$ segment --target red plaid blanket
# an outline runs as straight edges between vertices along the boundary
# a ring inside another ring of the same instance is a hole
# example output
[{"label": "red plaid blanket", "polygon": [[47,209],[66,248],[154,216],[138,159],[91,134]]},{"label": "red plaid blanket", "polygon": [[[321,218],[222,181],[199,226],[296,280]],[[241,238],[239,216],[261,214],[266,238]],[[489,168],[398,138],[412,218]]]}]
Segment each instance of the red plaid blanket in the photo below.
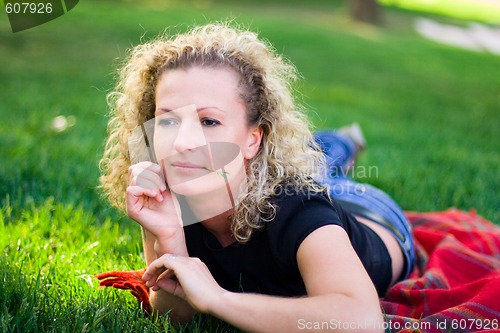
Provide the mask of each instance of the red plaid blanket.
[{"label": "red plaid blanket", "polygon": [[[414,228],[417,257],[417,265],[409,278],[393,286],[381,302],[386,318],[386,331],[395,332],[500,332],[500,228],[477,215],[475,211],[466,212],[452,209],[442,212],[424,213],[406,212],[408,217]],[[127,272],[110,272],[97,275],[101,286],[111,286],[117,288],[130,290],[148,314],[151,310],[147,290],[141,278],[143,270]]]},{"label": "red plaid blanket", "polygon": [[452,209],[443,212],[429,213],[406,213],[413,227],[417,256],[417,264],[414,271],[409,278],[392,287],[381,302],[386,315],[386,322],[391,332],[419,332],[457,332],[500,331],[500,228],[477,215],[475,211],[466,212]]}]

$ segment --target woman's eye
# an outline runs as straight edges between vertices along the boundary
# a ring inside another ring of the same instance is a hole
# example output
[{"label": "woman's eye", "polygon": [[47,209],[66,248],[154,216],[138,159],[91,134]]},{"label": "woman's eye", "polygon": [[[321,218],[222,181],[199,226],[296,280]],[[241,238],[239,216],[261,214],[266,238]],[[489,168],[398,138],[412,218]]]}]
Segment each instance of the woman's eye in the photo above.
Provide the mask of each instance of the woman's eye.
[{"label": "woman's eye", "polygon": [[171,118],[163,118],[158,121],[158,124],[161,126],[171,126],[179,124],[177,123],[179,122],[175,119]]},{"label": "woman's eye", "polygon": [[214,119],[206,118],[201,121],[202,125],[208,127],[213,127],[221,124],[220,123],[220,122]]}]

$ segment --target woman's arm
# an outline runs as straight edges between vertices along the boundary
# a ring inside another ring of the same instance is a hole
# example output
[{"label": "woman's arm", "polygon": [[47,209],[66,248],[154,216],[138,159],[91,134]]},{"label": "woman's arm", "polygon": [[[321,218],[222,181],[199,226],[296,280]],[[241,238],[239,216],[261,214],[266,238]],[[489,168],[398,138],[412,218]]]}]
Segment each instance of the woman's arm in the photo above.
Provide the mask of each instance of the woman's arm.
[{"label": "woman's arm", "polygon": [[[198,311],[211,314],[243,330],[253,332],[291,332],[312,329],[318,331],[318,325],[324,330],[345,331],[383,332],[383,319],[376,291],[369,277],[353,249],[345,231],[337,226],[323,226],[312,233],[302,242],[297,254],[299,268],[308,292],[307,297],[297,298],[289,298],[228,292],[217,285],[206,266],[198,259],[166,255],[152,263],[143,277],[155,289],[163,289],[186,300]],[[159,276],[168,268],[167,276]]]},{"label": "woman's arm", "polygon": [[[129,167],[130,182],[127,191],[127,215],[140,224],[142,228],[143,247],[147,266],[152,262],[166,253],[173,253],[184,256],[188,256],[180,214],[175,203],[175,199],[167,188],[163,179],[160,175],[161,170],[158,165],[148,162],[142,162]],[[192,318],[194,311],[184,300],[163,291],[150,291],[150,302],[154,309],[160,313],[171,310],[170,317],[175,321],[183,322],[188,321]]]},{"label": "woman's arm", "polygon": [[[169,316],[172,321],[181,323],[190,321],[195,313],[192,307],[183,299],[168,293],[161,289],[156,291],[150,290],[150,302],[154,310],[161,314],[162,314],[170,310]],[[175,253],[179,255],[187,256],[187,251],[177,251],[168,246],[168,240],[166,240],[162,243],[157,241],[155,235],[143,228],[143,245],[146,261],[146,265],[149,266],[152,262],[166,253]],[[184,234],[180,235],[177,237],[184,239]]]}]

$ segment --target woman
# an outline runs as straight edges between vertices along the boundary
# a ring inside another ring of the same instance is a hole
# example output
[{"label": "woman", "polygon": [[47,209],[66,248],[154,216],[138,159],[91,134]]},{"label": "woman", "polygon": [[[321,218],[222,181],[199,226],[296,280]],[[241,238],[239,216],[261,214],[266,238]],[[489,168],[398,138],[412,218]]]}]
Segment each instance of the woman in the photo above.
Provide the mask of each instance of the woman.
[{"label": "woman", "polygon": [[[348,190],[354,182],[339,172],[356,152],[353,139],[341,133],[323,132],[313,137],[304,113],[293,101],[290,85],[296,76],[295,70],[253,33],[239,30],[222,24],[202,26],[170,39],[161,39],[135,47],[121,72],[116,91],[109,96],[112,113],[109,138],[101,165],[103,169],[102,184],[112,204],[125,209],[128,215],[142,226],[147,270],[143,277],[152,290],[149,301],[160,314],[170,310],[170,318],[182,322],[189,321],[196,312],[211,314],[245,331],[270,332],[291,332],[324,325],[333,330],[357,329],[383,331],[383,319],[378,300],[391,284],[407,276],[413,264],[409,226],[400,210],[386,195],[366,185],[363,191]],[[326,191],[328,186],[346,189],[332,195],[340,198],[339,203]],[[148,152],[148,161],[140,157],[141,150]],[[357,218],[342,208],[341,204],[351,210]]]}]

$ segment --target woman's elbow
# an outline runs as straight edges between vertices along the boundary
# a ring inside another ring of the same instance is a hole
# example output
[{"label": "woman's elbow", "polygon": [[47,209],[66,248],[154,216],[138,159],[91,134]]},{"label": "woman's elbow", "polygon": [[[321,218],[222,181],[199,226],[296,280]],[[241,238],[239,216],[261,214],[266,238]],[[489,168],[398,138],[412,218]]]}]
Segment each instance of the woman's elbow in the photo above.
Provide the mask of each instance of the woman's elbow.
[{"label": "woman's elbow", "polygon": [[171,322],[178,324],[183,324],[191,322],[193,318],[196,313],[190,305],[186,302],[181,299],[174,296],[168,295],[162,295],[157,292],[152,292],[150,298],[150,303],[153,311],[159,315],[167,314]]},{"label": "woman's elbow", "polygon": [[381,333],[385,332],[385,326],[386,326],[384,317],[382,311],[380,307],[378,307],[378,308],[371,311],[364,319],[365,324],[366,328],[362,330],[362,332],[367,333]]}]

